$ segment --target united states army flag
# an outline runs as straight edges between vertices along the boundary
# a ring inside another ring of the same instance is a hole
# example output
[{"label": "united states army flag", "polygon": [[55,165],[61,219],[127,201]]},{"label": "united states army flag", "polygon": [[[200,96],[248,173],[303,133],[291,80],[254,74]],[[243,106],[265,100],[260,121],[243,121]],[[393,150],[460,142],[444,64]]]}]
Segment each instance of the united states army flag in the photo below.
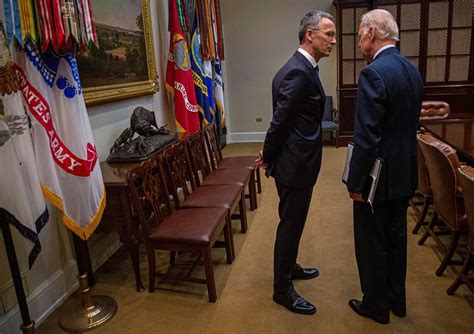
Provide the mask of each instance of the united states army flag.
[{"label": "united states army flag", "polygon": [[36,159],[42,191],[46,198],[62,211],[64,224],[83,240],[87,239],[100,221],[105,205],[105,191],[96,150],[82,92],[76,60],[72,53],[58,54],[51,52],[42,54],[31,45],[25,42],[25,49],[17,53],[14,58],[17,65],[16,70],[25,104],[32,117],[33,140]]}]

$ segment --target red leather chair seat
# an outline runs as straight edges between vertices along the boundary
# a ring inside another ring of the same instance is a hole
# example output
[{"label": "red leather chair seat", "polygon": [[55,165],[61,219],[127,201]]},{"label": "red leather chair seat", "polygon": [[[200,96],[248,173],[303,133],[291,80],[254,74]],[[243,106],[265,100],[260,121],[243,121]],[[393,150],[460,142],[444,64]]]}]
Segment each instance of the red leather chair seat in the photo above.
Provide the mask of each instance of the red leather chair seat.
[{"label": "red leather chair seat", "polygon": [[233,169],[229,170],[223,169],[219,169],[214,171],[205,178],[201,183],[202,186],[227,185],[237,185],[244,186],[245,180],[249,178],[249,169]]},{"label": "red leather chair seat", "polygon": [[237,185],[218,185],[210,187],[197,187],[189,196],[185,198],[181,208],[197,208],[201,207],[212,208],[216,207],[225,208],[228,210],[235,206],[234,204],[240,201],[242,191],[242,187]]},{"label": "red leather chair seat", "polygon": [[167,243],[183,243],[195,245],[204,245],[209,244],[211,240],[217,239],[225,223],[225,217],[227,214],[227,209],[223,208],[209,208],[205,210],[201,209],[190,209],[173,211],[159,226],[152,229],[149,237],[152,242]]},{"label": "red leather chair seat", "polygon": [[224,169],[245,168],[252,169],[252,171],[255,167],[255,161],[256,157],[252,156],[235,156],[233,157],[226,157],[218,163],[217,168],[220,169]]}]

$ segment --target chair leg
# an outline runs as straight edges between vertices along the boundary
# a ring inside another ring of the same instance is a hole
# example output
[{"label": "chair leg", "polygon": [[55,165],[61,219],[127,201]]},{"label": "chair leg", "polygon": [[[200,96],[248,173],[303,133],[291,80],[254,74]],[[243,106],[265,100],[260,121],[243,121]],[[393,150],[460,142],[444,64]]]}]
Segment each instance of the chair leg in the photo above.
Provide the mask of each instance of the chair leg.
[{"label": "chair leg", "polygon": [[434,211],[432,219],[425,232],[421,238],[418,242],[418,245],[423,245],[426,240],[430,235],[430,231],[432,231],[437,222],[438,216],[437,212],[435,211]]},{"label": "chair leg", "polygon": [[252,186],[249,185],[249,191],[250,193],[250,188],[252,188],[252,191],[250,195],[252,197],[253,205],[254,210],[258,209],[257,198],[257,184],[255,180],[255,173],[252,173],[250,180]]},{"label": "chair leg", "polygon": [[246,209],[245,195],[244,191],[242,191],[241,198],[239,203],[239,207],[241,224],[241,233],[246,233],[248,227]]},{"label": "chair leg", "polygon": [[456,231],[453,231],[452,236],[449,247],[444,259],[439,267],[436,271],[436,275],[441,277],[443,273],[446,268],[450,263],[456,249],[459,241],[460,233]]},{"label": "chair leg", "polygon": [[233,235],[231,229],[231,223],[227,215],[226,217],[226,222],[224,228],[224,234],[226,253],[227,263],[230,264],[232,263],[235,257],[235,252],[233,240]]},{"label": "chair leg", "polygon": [[469,280],[468,275],[471,269],[474,265],[474,258],[473,253],[469,252],[464,262],[462,269],[458,275],[457,276],[455,280],[447,290],[447,294],[452,296],[463,282],[463,276],[465,280]]},{"label": "chair leg", "polygon": [[262,192],[261,180],[260,173],[260,168],[258,167],[257,166],[255,170],[256,176],[257,190],[259,194]]},{"label": "chair leg", "polygon": [[175,251],[171,251],[170,254],[170,263],[171,265],[175,265],[176,261],[176,253]]},{"label": "chair leg", "polygon": [[155,258],[154,249],[150,248],[152,247],[147,247],[148,256],[149,276],[149,293],[154,292],[155,288],[155,281],[156,271]]},{"label": "chair leg", "polygon": [[415,226],[412,231],[412,234],[417,234],[421,226],[425,225],[425,223],[424,221],[426,217],[431,201],[430,198],[425,196],[424,199],[424,201],[422,211],[418,220]]},{"label": "chair leg", "polygon": [[205,269],[206,279],[208,290],[209,302],[215,303],[214,302],[216,301],[217,297],[214,276],[212,259],[211,252],[211,247],[207,247],[202,250],[202,254],[204,262]]},{"label": "chair leg", "polygon": [[250,178],[248,186],[249,191],[249,195],[250,211],[255,211],[253,210],[257,209],[256,192],[256,186],[255,175],[252,171]]}]

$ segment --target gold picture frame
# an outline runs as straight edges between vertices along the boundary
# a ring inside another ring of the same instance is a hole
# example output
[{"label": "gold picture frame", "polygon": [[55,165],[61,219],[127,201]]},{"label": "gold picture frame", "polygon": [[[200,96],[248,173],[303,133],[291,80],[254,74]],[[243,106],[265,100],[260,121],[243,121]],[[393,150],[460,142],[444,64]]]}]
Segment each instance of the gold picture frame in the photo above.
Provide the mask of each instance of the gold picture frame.
[{"label": "gold picture frame", "polygon": [[131,98],[138,96],[156,93],[159,89],[158,76],[156,67],[150,7],[150,0],[141,0],[140,4],[135,0],[118,1],[114,0],[92,0],[92,6],[96,27],[97,36],[99,41],[99,50],[92,45],[86,53],[78,55],[77,59],[86,105],[91,105]]}]

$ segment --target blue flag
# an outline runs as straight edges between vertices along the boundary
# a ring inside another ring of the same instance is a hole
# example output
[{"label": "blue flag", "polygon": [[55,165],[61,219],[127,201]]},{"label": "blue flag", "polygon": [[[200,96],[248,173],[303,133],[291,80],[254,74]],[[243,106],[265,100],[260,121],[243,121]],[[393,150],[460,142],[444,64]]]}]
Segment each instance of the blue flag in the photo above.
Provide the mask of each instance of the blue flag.
[{"label": "blue flag", "polygon": [[209,104],[210,114],[211,118],[207,120],[211,123],[216,123],[215,110],[214,96],[213,89],[213,80],[212,65],[210,60],[204,60],[203,64],[204,66],[204,81],[207,88]]},{"label": "blue flag", "polygon": [[192,36],[191,41],[191,62],[193,78],[198,106],[199,111],[201,115],[202,123],[205,125],[212,123],[212,116],[209,101],[210,103],[208,89],[204,75],[204,68],[200,51],[201,43],[199,30],[200,29],[196,28]]}]

